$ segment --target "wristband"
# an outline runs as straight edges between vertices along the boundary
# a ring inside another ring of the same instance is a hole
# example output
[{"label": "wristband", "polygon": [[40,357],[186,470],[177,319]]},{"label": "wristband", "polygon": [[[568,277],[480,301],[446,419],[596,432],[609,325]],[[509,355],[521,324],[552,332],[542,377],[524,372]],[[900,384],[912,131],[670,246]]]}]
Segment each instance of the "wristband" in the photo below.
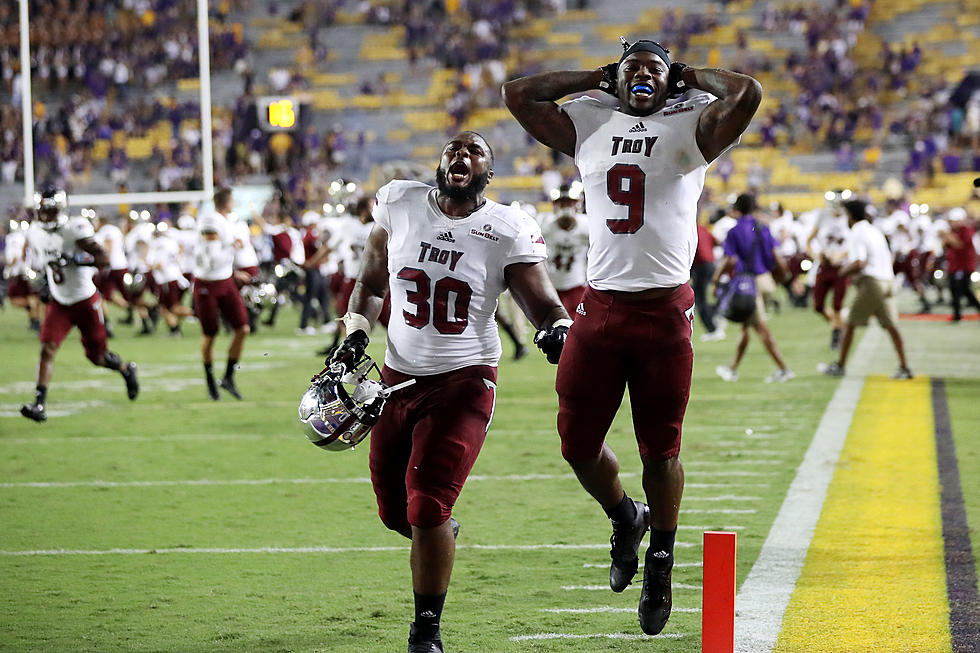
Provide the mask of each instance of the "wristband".
[{"label": "wristband", "polygon": [[566,318],[562,318],[557,320],[552,323],[551,328],[561,327],[562,326],[567,327],[571,327],[573,323],[573,320]]},{"label": "wristband", "polygon": [[361,330],[368,334],[370,333],[371,329],[370,323],[366,317],[357,313],[347,312],[342,319],[344,323],[346,331],[348,335],[352,334],[355,330]]}]

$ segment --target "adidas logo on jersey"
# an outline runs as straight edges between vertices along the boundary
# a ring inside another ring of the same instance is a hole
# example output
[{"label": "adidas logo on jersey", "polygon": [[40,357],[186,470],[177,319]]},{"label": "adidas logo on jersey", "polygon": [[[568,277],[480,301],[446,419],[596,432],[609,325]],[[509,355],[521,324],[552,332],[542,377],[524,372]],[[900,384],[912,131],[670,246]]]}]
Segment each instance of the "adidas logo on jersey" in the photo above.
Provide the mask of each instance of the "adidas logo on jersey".
[{"label": "adidas logo on jersey", "polygon": [[577,307],[576,308],[576,313],[580,314],[584,316],[588,316],[584,308],[584,303],[579,303]]},{"label": "adidas logo on jersey", "polygon": [[647,130],[641,121],[639,122],[631,128],[627,133],[633,133],[646,132]]},{"label": "adidas logo on jersey", "polygon": [[439,240],[454,243],[456,242],[453,236],[451,231],[446,231],[448,232],[440,233],[436,238],[436,240]]}]

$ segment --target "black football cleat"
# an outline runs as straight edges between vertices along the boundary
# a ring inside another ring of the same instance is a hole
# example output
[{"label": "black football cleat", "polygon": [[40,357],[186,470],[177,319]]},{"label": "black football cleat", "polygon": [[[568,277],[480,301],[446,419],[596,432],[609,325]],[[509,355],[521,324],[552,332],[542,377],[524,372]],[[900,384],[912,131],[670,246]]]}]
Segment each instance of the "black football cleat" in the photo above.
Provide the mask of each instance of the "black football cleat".
[{"label": "black football cleat", "polygon": [[441,639],[441,632],[437,629],[433,637],[423,637],[418,635],[415,622],[410,624],[410,633],[408,643],[408,653],[444,653],[443,645]]},{"label": "black football cleat", "polygon": [[611,546],[610,555],[612,559],[609,576],[611,589],[615,592],[622,592],[629,586],[638,569],[638,550],[641,542],[649,527],[649,506],[639,501],[634,501],[636,516],[632,522],[618,522],[611,520],[613,531],[610,541]]},{"label": "black football cleat", "polygon": [[37,422],[42,422],[46,421],[46,413],[43,405],[34,403],[36,404],[28,404],[22,405],[21,410],[22,415]]},{"label": "black football cleat", "polygon": [[523,344],[519,344],[516,348],[513,357],[513,361],[518,361],[526,357],[529,353],[529,349]]},{"label": "black football cleat", "polygon": [[643,581],[638,609],[639,622],[643,632],[649,635],[657,635],[663,630],[670,616],[672,605],[672,596],[671,583],[673,560],[673,555],[648,550],[645,557],[645,565]]},{"label": "black football cleat", "polygon": [[219,401],[221,398],[220,394],[219,394],[217,385],[212,378],[208,377],[207,380],[207,386],[208,396],[210,400],[215,401]]},{"label": "black football cleat", "polygon": [[237,388],[232,377],[224,376],[220,382],[220,387],[239,400],[243,399],[242,395]]},{"label": "black football cleat", "polygon": [[129,362],[121,373],[125,381],[126,385],[127,395],[130,400],[135,400],[139,393],[140,388],[137,377],[137,365],[133,362]]}]

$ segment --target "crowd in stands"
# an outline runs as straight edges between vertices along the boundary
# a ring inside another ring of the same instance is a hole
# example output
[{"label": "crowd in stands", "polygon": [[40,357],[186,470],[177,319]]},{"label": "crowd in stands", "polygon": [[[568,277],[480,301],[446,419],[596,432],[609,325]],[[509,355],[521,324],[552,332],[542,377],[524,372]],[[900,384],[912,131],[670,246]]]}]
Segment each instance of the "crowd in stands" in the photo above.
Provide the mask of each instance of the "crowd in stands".
[{"label": "crowd in stands", "polygon": [[[35,176],[83,184],[95,174],[105,175],[117,189],[174,190],[198,187],[200,147],[197,103],[175,100],[170,90],[174,81],[197,76],[195,0],[44,0],[32,3],[32,76],[36,95]],[[919,45],[884,45],[872,66],[860,66],[853,50],[868,22],[875,0],[839,0],[833,5],[766,5],[752,29],[736,34],[735,55],[722,61],[715,46],[706,63],[793,81],[790,93],[772,92],[775,101],[755,118],[762,147],[793,147],[796,152],[832,150],[837,171],[874,170],[887,146],[903,146],[910,154],[904,173],[906,185],[913,188],[938,172],[980,170],[980,96],[952,101],[944,82],[916,76],[924,55]],[[436,68],[455,71],[453,90],[444,102],[450,131],[458,130],[477,109],[500,106],[500,84],[510,77],[536,72],[542,65],[522,55],[529,49],[515,37],[515,29],[533,19],[587,4],[549,0],[424,0],[343,2],[305,0],[286,9],[271,1],[265,6],[269,16],[300,24],[311,62],[326,60],[329,44],[327,29],[335,24],[338,12],[356,10],[367,24],[404,27],[404,43],[412,73],[425,74]],[[277,175],[288,188],[314,188],[325,179],[362,172],[368,167],[364,131],[345,131],[342,126],[307,128],[291,135],[264,133],[256,123],[253,75],[269,72],[269,87],[278,93],[308,90],[311,67],[256,72],[241,26],[227,19],[230,13],[247,5],[241,0],[226,0],[211,8],[212,69],[241,72],[245,91],[234,106],[214,108],[215,174],[228,181],[252,174]],[[12,184],[20,178],[23,157],[20,125],[18,16],[10,2],[0,5],[0,60],[3,82],[13,101],[0,107],[0,183]],[[683,60],[697,35],[709,34],[726,21],[716,8],[703,11],[664,10],[658,36]],[[796,34],[802,46],[779,58],[763,56],[751,47],[754,35]],[[515,152],[514,173],[555,171],[563,162],[543,156],[532,146]],[[128,139],[153,135],[151,154],[132,161],[121,133]],[[374,75],[358,84],[361,94],[385,94],[392,89]],[[750,174],[757,189],[766,181],[766,170],[738,170]],[[315,191],[296,193],[312,205],[321,200]],[[717,165],[716,173],[731,177],[733,165]],[[133,188],[133,174],[147,179]]]},{"label": "crowd in stands", "polygon": [[[156,146],[147,167],[151,176],[159,178],[161,190],[189,187],[199,175],[200,132],[184,124],[200,116],[199,106],[193,102],[177,102],[171,89],[175,81],[198,77],[196,1],[190,0],[41,0],[30,4],[31,76],[35,118],[34,133],[35,178],[53,178],[69,185],[89,179],[96,170],[108,176],[119,190],[127,186],[130,164],[125,149],[126,139],[143,137],[161,122],[170,122],[172,134],[168,142]],[[11,101],[0,108],[0,178],[7,185],[22,175],[23,149],[20,114],[22,83],[19,55],[19,18],[15,3],[1,3],[0,8],[0,64],[4,89]],[[223,21],[233,6],[226,1],[215,6],[210,20],[212,69],[229,68],[245,56],[246,46],[240,28]]]}]

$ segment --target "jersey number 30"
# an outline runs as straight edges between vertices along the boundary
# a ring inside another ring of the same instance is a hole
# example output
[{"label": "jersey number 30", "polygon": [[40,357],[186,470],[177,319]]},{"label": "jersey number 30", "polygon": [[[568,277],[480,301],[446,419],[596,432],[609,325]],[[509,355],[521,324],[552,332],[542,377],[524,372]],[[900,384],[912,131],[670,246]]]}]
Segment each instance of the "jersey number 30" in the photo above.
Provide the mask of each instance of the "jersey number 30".
[{"label": "jersey number 30", "polygon": [[[397,278],[414,283],[414,289],[407,290],[407,301],[416,307],[415,314],[403,310],[404,322],[417,329],[421,329],[431,322],[440,334],[461,334],[468,324],[468,312],[472,291],[466,282],[450,277],[441,278],[432,284],[429,276],[421,269],[406,267],[399,271]],[[449,318],[450,293],[455,295],[453,318]]]},{"label": "jersey number 30", "polygon": [[616,204],[628,207],[627,218],[606,219],[606,223],[611,232],[618,234],[632,234],[641,228],[644,222],[645,190],[645,173],[637,164],[616,164],[607,171],[607,194],[610,200]]}]

